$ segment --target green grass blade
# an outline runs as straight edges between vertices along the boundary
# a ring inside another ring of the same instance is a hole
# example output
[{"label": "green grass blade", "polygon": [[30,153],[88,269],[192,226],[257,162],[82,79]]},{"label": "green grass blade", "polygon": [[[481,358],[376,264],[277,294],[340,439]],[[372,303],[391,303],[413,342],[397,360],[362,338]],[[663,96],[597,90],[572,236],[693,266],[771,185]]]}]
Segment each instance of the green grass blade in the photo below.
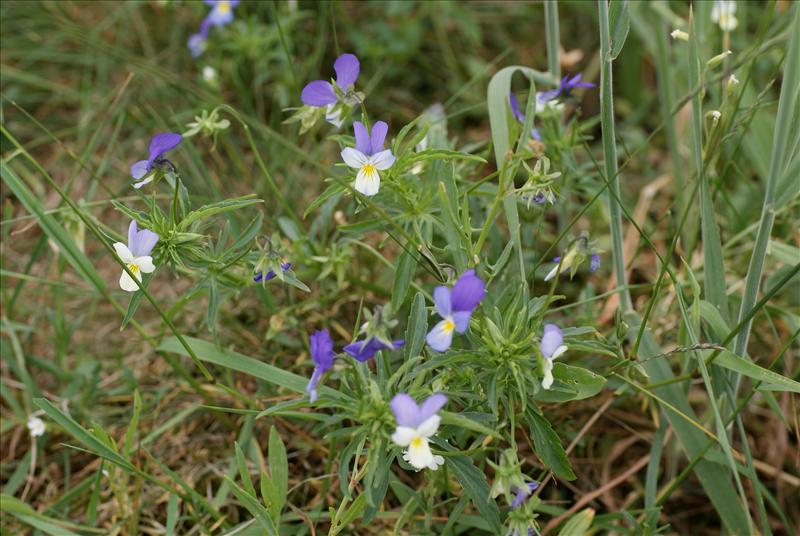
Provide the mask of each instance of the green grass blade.
[{"label": "green grass blade", "polygon": [[610,34],[608,5],[606,0],[598,0],[598,12],[600,28],[600,51],[601,69],[600,100],[602,140],[604,157],[605,177],[609,184],[608,201],[614,273],[616,277],[617,288],[620,288],[620,303],[623,311],[632,310],[632,302],[628,288],[623,251],[623,240],[620,204],[620,185],[618,170],[614,116],[612,68],[613,61],[612,50],[612,38]]}]

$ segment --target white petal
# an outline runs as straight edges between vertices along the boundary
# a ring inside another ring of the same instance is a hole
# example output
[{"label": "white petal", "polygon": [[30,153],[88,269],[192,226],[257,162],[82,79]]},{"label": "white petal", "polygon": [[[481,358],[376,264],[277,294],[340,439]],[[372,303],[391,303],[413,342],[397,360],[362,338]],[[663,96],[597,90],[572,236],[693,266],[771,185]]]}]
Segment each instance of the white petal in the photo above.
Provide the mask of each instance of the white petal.
[{"label": "white petal", "polygon": [[413,428],[401,426],[398,426],[394,433],[392,434],[391,438],[393,442],[399,446],[403,447],[407,446],[413,438],[417,436],[417,431]]},{"label": "white petal", "polygon": [[433,471],[437,471],[438,467],[444,465],[444,458],[440,455],[434,455],[433,458],[433,462],[427,467]]},{"label": "white petal", "polygon": [[420,470],[429,467],[434,461],[434,457],[426,439],[422,438],[422,440],[416,443],[409,444],[409,447],[404,456],[404,459],[417,470]]},{"label": "white petal", "polygon": [[545,359],[544,370],[544,376],[542,382],[542,387],[547,390],[552,386],[554,379],[552,374],[553,364],[552,360],[548,359]]},{"label": "white petal", "polygon": [[38,417],[32,417],[34,416],[28,418],[27,425],[28,430],[29,428],[30,435],[34,437],[38,437],[43,435],[45,431],[45,425],[43,421]]},{"label": "white petal", "polygon": [[426,335],[426,342],[430,347],[439,352],[444,352],[449,348],[452,342],[453,332],[454,329],[453,322],[449,320],[442,320]]},{"label": "white petal", "polygon": [[[123,271],[119,281],[120,287],[124,290],[128,292],[134,292],[140,289],[135,282],[126,271]],[[141,275],[137,272],[137,279],[141,282]]]},{"label": "white petal", "polygon": [[336,106],[339,103],[331,103],[327,105],[325,118],[329,123],[333,125],[337,128],[340,128],[343,123],[342,112],[341,108]]},{"label": "white petal", "polygon": [[127,246],[120,242],[114,242],[113,246],[118,256],[123,263],[129,263],[134,261],[134,257]]},{"label": "white petal", "polygon": [[420,424],[417,428],[417,432],[420,436],[425,437],[431,437],[437,432],[441,419],[438,415],[433,415]]},{"label": "white petal", "polygon": [[142,257],[137,257],[134,261],[135,264],[139,266],[140,271],[143,273],[152,273],[156,268],[152,260],[152,256],[140,256]]},{"label": "white petal", "polygon": [[365,172],[364,167],[362,167],[358,173],[354,185],[355,190],[366,196],[372,196],[378,193],[380,186],[380,176],[374,169],[370,172]]},{"label": "white petal", "polygon": [[554,360],[556,359],[563,354],[569,349],[566,345],[559,345],[553,353],[550,358],[550,360]]},{"label": "white petal", "polygon": [[365,154],[359,151],[354,148],[346,147],[341,153],[342,158],[347,165],[352,168],[359,169],[365,164],[368,163],[369,159]]},{"label": "white petal", "polygon": [[557,265],[553,267],[549,273],[545,276],[544,281],[548,281],[555,277],[558,272],[558,265]]},{"label": "white petal", "polygon": [[143,181],[132,184],[134,188],[138,189],[147,184],[153,181],[155,174],[151,173],[148,177],[143,180]]},{"label": "white petal", "polygon": [[396,157],[390,152],[392,150],[386,149],[369,157],[371,163],[379,170],[385,170],[391,167],[395,163]]}]

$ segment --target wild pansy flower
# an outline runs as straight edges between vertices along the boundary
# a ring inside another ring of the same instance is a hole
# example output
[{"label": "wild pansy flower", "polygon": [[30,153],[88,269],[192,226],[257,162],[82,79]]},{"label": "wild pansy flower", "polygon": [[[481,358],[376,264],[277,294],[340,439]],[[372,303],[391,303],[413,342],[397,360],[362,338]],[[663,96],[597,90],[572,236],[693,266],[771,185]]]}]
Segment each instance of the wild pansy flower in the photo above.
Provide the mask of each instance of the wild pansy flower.
[{"label": "wild pansy flower", "polygon": [[539,483],[535,481],[526,483],[525,487],[515,488],[516,491],[514,499],[511,504],[511,508],[515,509],[522,505],[529,495],[539,487]]},{"label": "wild pansy flower", "polygon": [[378,193],[380,186],[380,176],[378,172],[389,169],[394,163],[396,159],[390,149],[383,150],[384,143],[388,130],[388,125],[383,121],[378,121],[373,126],[370,134],[361,122],[355,121],[354,126],[355,140],[356,144],[355,148],[346,147],[341,153],[344,162],[351,168],[358,170],[354,186],[357,191],[367,196],[372,196]]},{"label": "wild pansy flower", "polygon": [[430,347],[439,352],[445,352],[452,344],[453,331],[464,333],[468,329],[471,314],[485,295],[485,286],[483,281],[475,275],[475,270],[469,270],[462,275],[450,290],[445,286],[439,286],[434,290],[433,297],[436,311],[442,319],[426,336],[426,342]]},{"label": "wild pansy flower", "polygon": [[161,165],[169,162],[162,156],[167,152],[173,149],[182,142],[182,135],[174,133],[161,133],[152,137],[149,146],[149,159],[139,161],[133,164],[130,169],[132,177],[140,182],[133,183],[133,187],[137,189],[150,182],[154,179],[155,175],[154,171]]},{"label": "wild pansy flower", "polygon": [[395,340],[389,345],[377,338],[369,338],[358,341],[354,341],[344,347],[344,352],[348,354],[360,362],[365,362],[374,357],[375,353],[381,350],[388,349],[394,350],[401,348],[404,344],[404,340]]},{"label": "wild pansy flower", "polygon": [[201,23],[198,33],[191,35],[188,41],[187,45],[190,50],[193,57],[199,57],[205,49],[209,31],[212,26],[223,26],[233,22],[233,10],[240,2],[240,0],[204,0],[204,3],[213,8]]},{"label": "wild pansy flower", "polygon": [[210,21],[207,18],[202,21],[198,32],[191,35],[187,41],[187,45],[193,58],[198,58],[206,50],[209,30],[211,25]]},{"label": "wild pansy flower", "polygon": [[[255,282],[268,281],[278,276],[274,270],[270,270],[265,273],[262,271],[260,271],[253,276],[253,281]],[[281,271],[285,272],[291,269],[292,263],[287,262],[281,264]]]},{"label": "wild pansy flower", "polygon": [[301,93],[301,100],[307,106],[326,109],[326,120],[338,128],[342,123],[343,106],[351,106],[361,101],[362,97],[354,92],[354,85],[360,72],[360,64],[358,59],[355,55],[347,53],[339,56],[334,63],[334,70],[337,76],[334,83],[323,80],[316,80],[309,83],[304,87]]},{"label": "wild pansy flower", "polygon": [[438,393],[432,395],[425,400],[421,406],[416,403],[414,399],[404,393],[399,393],[391,400],[390,405],[397,421],[397,427],[391,438],[394,443],[402,447],[407,447],[403,454],[403,459],[416,469],[420,470],[426,468],[433,470],[444,464],[444,457],[433,454],[428,443],[428,439],[437,433],[441,419],[436,413],[447,403],[447,398],[444,394]]},{"label": "wild pansy flower", "polygon": [[27,423],[27,427],[31,436],[35,438],[42,436],[45,432],[45,424],[42,419],[36,416],[32,415],[28,417]]},{"label": "wild pansy flower", "polygon": [[[512,115],[518,122],[524,125],[525,121],[525,115],[520,110],[518,102],[516,95],[513,92],[509,92],[509,103]],[[530,134],[534,140],[541,141],[541,136],[538,130],[532,126]],[[537,92],[537,101],[540,95]]]},{"label": "wild pansy flower", "polygon": [[576,88],[591,88],[596,86],[592,83],[582,81],[582,73],[580,73],[571,78],[568,75],[563,77],[558,88],[542,92],[537,95],[537,103],[540,101],[544,103],[560,98],[567,98],[572,95],[572,91]]},{"label": "wild pansy flower", "polygon": [[545,324],[543,336],[540,343],[540,349],[541,353],[544,358],[542,387],[547,390],[552,386],[554,379],[552,373],[553,365],[553,361],[559,357],[567,351],[568,347],[563,344],[563,335],[561,329],[554,324]]},{"label": "wild pansy flower", "polygon": [[318,330],[310,336],[310,344],[311,358],[315,365],[315,368],[309,381],[305,391],[309,393],[310,402],[313,403],[318,399],[317,386],[323,374],[332,367],[335,355],[333,351],[333,343],[330,334],[327,330]]},{"label": "wild pansy flower", "polygon": [[713,22],[718,24],[721,30],[728,32],[735,30],[738,26],[738,20],[735,16],[737,6],[735,1],[731,0],[715,0],[711,10],[710,16],[712,21]]},{"label": "wild pansy flower", "polygon": [[600,267],[601,261],[599,254],[597,252],[593,252],[590,259],[590,272],[595,272]]},{"label": "wild pansy flower", "polygon": [[[152,273],[155,269],[150,253],[160,238],[157,234],[146,229],[138,230],[136,221],[132,220],[129,226],[128,235],[128,245],[118,242],[112,244],[119,258],[123,262],[138,281],[142,280],[142,273]],[[123,270],[119,282],[121,288],[128,292],[134,292],[140,289],[128,272]]]}]

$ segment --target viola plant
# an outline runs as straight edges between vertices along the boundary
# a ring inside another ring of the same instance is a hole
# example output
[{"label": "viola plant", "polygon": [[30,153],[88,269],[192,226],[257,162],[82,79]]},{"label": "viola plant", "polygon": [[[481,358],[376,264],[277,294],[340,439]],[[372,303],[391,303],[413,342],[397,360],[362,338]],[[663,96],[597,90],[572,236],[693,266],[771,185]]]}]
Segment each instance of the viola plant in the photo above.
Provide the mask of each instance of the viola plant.
[{"label": "viola plant", "polygon": [[[747,409],[787,408],[800,387],[787,372],[798,316],[775,293],[797,280],[796,248],[759,223],[754,194],[764,187],[764,225],[790,231],[799,102],[791,86],[800,79],[800,6],[773,1],[757,13],[734,3],[616,2],[497,5],[498,17],[471,3],[207,2],[132,3],[105,21],[91,8],[92,31],[77,32],[81,18],[55,17],[55,38],[39,39],[51,27],[21,16],[17,39],[32,39],[37,52],[31,57],[3,35],[8,58],[34,58],[9,69],[2,171],[9,217],[3,220],[2,312],[4,432],[2,533],[329,534],[540,535],[691,533],[696,527],[671,513],[720,518],[695,533],[774,534],[793,516],[776,512],[795,476],[748,434]],[[758,242],[768,278],[735,272],[751,238]],[[27,135],[57,108],[71,119],[20,142],[16,129]],[[67,84],[69,69],[34,72],[40,63],[96,68],[75,74],[76,88]],[[77,142],[59,143],[48,161],[44,144],[78,131]],[[775,418],[777,434],[791,444],[790,419]],[[205,14],[195,35],[176,25]],[[89,44],[94,55],[84,62],[75,55]],[[137,24],[107,40],[129,17]],[[631,76],[639,59],[649,76]],[[749,321],[760,327],[748,346]]]}]

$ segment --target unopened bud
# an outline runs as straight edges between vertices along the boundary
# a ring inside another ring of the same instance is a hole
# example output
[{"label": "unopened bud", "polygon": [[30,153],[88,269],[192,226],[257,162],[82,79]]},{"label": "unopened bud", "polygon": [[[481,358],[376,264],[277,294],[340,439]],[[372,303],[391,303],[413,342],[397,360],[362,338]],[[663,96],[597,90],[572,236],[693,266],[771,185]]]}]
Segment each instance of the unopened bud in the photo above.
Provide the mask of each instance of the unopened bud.
[{"label": "unopened bud", "polygon": [[679,29],[673,30],[670,34],[673,39],[679,39],[684,41],[688,41],[689,37],[688,33]]}]

